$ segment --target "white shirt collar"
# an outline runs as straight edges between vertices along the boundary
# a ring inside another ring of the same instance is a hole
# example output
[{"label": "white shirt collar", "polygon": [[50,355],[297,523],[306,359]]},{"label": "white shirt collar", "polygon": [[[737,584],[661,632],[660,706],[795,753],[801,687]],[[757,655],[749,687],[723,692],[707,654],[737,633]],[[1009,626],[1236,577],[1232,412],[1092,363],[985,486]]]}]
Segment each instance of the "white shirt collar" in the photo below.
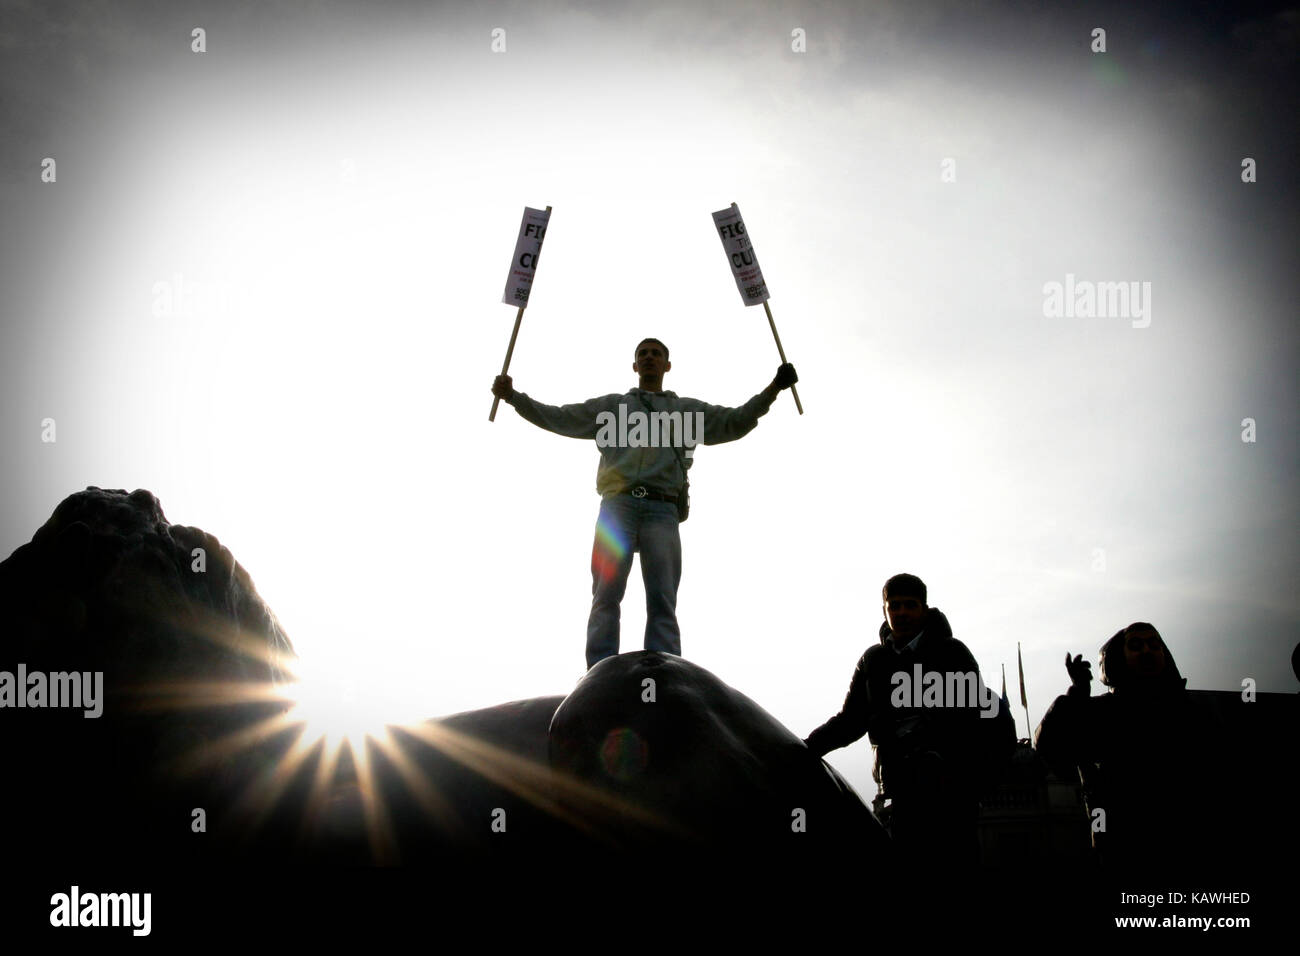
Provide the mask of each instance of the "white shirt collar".
[{"label": "white shirt collar", "polygon": [[891,637],[889,643],[896,653],[902,654],[904,650],[915,650],[921,637],[924,632],[921,631],[910,641],[902,648],[898,647]]}]

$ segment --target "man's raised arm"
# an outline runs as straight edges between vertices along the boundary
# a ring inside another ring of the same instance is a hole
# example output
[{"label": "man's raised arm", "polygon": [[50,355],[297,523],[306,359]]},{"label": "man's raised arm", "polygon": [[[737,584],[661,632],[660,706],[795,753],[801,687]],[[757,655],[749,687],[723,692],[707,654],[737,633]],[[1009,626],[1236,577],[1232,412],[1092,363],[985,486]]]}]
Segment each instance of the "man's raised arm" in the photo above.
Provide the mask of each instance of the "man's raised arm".
[{"label": "man's raised arm", "polygon": [[609,396],[590,399],[582,403],[554,406],[537,402],[525,394],[514,389],[510,375],[500,375],[494,380],[492,391],[494,395],[512,405],[522,418],[546,430],[568,437],[583,439],[595,439],[599,429],[598,416],[600,412],[609,410]]},{"label": "man's raised arm", "polygon": [[[709,445],[724,443],[741,438],[756,427],[758,418],[766,414],[781,390],[791,387],[799,380],[793,365],[788,363],[779,367],[776,375],[771,383],[742,406],[734,407],[716,406],[690,399],[684,401],[683,408],[701,411],[705,414],[702,444]],[[694,407],[687,408],[686,402],[694,403]]]},{"label": "man's raised arm", "polygon": [[810,734],[804,743],[816,756],[821,757],[832,750],[847,746],[858,740],[870,730],[871,721],[870,696],[866,679],[866,655],[864,654],[855,669],[844,704],[840,711]]}]

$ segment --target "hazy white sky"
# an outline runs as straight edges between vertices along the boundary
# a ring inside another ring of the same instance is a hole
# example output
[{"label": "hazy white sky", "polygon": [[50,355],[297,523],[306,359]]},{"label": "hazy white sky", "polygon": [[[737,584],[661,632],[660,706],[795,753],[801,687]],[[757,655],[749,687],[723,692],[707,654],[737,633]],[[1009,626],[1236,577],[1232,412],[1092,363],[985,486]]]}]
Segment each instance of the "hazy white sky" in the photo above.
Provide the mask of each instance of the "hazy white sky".
[{"label": "hazy white sky", "polygon": [[[419,718],[568,690],[583,672],[597,449],[528,426],[508,408],[485,420],[515,311],[499,302],[523,206],[555,208],[511,371],[517,388],[555,405],[631,387],[631,348],[651,334],[673,350],[666,388],[715,403],[739,405],[769,381],[779,361],[761,309],[742,307],[708,214],[738,201],[755,244],[807,414],[800,418],[786,394],[745,440],[697,452],[679,605],[684,654],[750,696],[802,736],[838,709],[858,655],[877,638],[882,580],[901,569],[918,573],[995,686],[1023,642],[1033,723],[1066,683],[1064,653],[1087,654],[1134,619],[1155,623],[1194,688],[1295,691],[1287,660],[1297,637],[1294,108],[1295,17],[1256,11],[1195,24],[1126,11],[1069,16],[1007,3],[968,16],[960,5],[761,4],[746,10],[481,3],[468,13],[424,6],[242,5],[6,4],[2,183],[4,500],[0,556],[25,543],[63,497],[88,485],[153,490],[171,521],[214,532],[248,570],[314,674],[353,708],[388,719]],[[1045,316],[1044,285],[1077,281],[1150,283],[1150,320]],[[866,797],[873,792],[866,741],[829,756]],[[639,648],[645,616],[637,569],[624,602],[623,650]],[[43,157],[57,159],[57,183],[40,183]],[[1242,157],[1258,161],[1258,183],[1241,182]],[[40,442],[42,418],[57,420],[57,443]],[[206,28],[207,53],[190,51],[193,27]],[[1107,53],[1088,49],[1096,26],[1107,29]],[[1242,419],[1256,420],[1256,442],[1242,442]]]}]

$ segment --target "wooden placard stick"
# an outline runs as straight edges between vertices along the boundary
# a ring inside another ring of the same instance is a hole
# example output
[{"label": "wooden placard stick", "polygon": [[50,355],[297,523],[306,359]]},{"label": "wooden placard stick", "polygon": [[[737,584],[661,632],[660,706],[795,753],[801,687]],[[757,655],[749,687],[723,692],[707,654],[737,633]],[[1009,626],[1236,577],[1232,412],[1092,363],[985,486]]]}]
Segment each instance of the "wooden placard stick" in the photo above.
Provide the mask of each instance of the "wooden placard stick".
[{"label": "wooden placard stick", "polygon": [[[775,325],[768,301],[764,299],[763,304],[770,327],[776,343],[782,364],[788,364],[780,338]],[[800,415],[804,413],[798,393],[796,385],[792,385],[791,388],[792,395],[796,403],[797,410]]]}]

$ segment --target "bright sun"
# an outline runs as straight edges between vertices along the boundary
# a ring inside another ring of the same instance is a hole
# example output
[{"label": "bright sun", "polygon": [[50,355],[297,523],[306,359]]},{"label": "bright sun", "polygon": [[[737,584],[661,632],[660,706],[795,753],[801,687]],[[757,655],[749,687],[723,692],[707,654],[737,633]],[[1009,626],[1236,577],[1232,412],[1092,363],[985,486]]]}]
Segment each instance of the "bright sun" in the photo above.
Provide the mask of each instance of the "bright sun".
[{"label": "bright sun", "polygon": [[356,753],[368,736],[379,740],[386,737],[386,726],[408,722],[394,710],[393,702],[372,688],[358,682],[354,674],[329,669],[309,661],[294,661],[292,667],[295,681],[284,687],[285,697],[292,702],[292,708],[286,716],[294,722],[305,724],[300,743],[309,747],[323,736],[328,754],[348,743]]}]

